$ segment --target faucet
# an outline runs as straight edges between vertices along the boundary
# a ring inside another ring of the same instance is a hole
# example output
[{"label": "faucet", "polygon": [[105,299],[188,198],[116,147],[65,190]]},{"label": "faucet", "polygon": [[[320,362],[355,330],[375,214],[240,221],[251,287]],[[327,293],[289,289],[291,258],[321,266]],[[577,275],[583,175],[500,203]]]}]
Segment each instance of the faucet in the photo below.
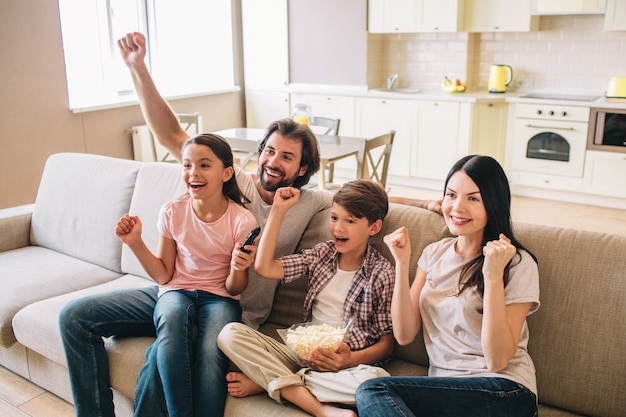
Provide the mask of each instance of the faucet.
[{"label": "faucet", "polygon": [[387,89],[393,89],[398,79],[398,74],[394,74],[387,78]]}]

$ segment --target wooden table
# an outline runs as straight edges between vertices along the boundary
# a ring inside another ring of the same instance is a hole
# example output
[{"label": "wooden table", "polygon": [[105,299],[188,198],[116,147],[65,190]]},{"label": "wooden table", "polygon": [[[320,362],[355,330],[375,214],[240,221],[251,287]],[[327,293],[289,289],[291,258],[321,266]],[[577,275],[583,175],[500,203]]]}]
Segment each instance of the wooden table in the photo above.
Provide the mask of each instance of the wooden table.
[{"label": "wooden table", "polygon": [[[326,184],[325,167],[341,159],[357,156],[362,142],[364,138],[336,135],[316,135],[320,153],[320,169],[318,173],[320,189],[326,189]],[[245,166],[256,153],[258,148],[258,144],[264,137],[266,130],[257,128],[232,128],[214,132],[228,140],[233,150],[248,152],[245,158],[242,162],[241,166]]]}]

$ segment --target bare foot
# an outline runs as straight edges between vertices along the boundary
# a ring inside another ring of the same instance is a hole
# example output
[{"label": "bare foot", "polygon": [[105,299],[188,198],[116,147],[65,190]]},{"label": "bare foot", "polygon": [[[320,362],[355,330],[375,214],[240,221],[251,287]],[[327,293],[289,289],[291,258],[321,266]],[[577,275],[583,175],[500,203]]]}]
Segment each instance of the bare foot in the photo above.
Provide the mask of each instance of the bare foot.
[{"label": "bare foot", "polygon": [[329,405],[325,404],[322,406],[321,413],[317,416],[332,417],[356,417],[357,415],[353,410],[336,407]]},{"label": "bare foot", "polygon": [[240,372],[230,372],[226,374],[227,385],[227,389],[229,394],[234,397],[241,398],[262,393],[266,391],[262,387],[258,385],[248,377],[244,374]]}]

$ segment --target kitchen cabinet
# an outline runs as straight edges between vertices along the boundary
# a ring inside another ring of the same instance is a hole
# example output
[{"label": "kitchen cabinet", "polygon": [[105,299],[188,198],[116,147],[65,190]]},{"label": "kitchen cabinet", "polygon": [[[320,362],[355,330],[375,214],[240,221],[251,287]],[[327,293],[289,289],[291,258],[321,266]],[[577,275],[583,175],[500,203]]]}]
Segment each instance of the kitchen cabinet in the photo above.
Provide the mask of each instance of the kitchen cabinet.
[{"label": "kitchen cabinet", "polygon": [[587,151],[586,154],[583,190],[588,193],[603,195],[613,197],[617,197],[626,198],[626,160],[626,154],[622,153],[618,153],[597,151]]},{"label": "kitchen cabinet", "polygon": [[507,114],[508,105],[505,103],[474,103],[472,107],[471,125],[470,154],[476,154],[487,155],[493,157],[504,166]]},{"label": "kitchen cabinet", "polygon": [[336,119],[340,119],[339,134],[347,136],[355,136],[355,124],[356,122],[355,109],[356,98],[352,96],[344,96],[317,94],[291,93],[291,100],[292,106],[298,103],[306,104],[311,110],[313,116],[327,117]]},{"label": "kitchen cabinet", "polygon": [[[411,150],[411,165],[410,176],[434,180],[444,181],[451,166],[463,155],[468,151],[467,134],[460,134],[460,128],[462,121],[461,103],[457,102],[435,101],[419,101],[417,113],[417,134],[414,149]],[[468,103],[463,109],[465,118],[469,107]],[[462,126],[470,126],[467,122]]]},{"label": "kitchen cabinet", "polygon": [[607,0],[606,11],[604,23],[604,30],[626,30],[626,0]]},{"label": "kitchen cabinet", "polygon": [[526,32],[538,29],[538,16],[531,16],[531,0],[504,1],[500,0],[467,0],[465,4],[465,13],[464,30],[468,32]]},{"label": "kitchen cabinet", "polygon": [[388,174],[406,177],[410,175],[411,169],[411,154],[413,150],[417,126],[417,104],[415,100],[388,99],[356,97],[356,134],[361,137],[372,138],[393,130],[396,132],[392,149]]},{"label": "kitchen cabinet", "polygon": [[281,118],[288,117],[290,112],[288,88],[289,78],[288,25],[288,15],[287,0],[266,0],[262,2],[255,0],[242,0],[242,28],[245,90],[247,127],[266,128],[269,123]]},{"label": "kitchen cabinet", "polygon": [[454,32],[462,30],[462,26],[464,14],[464,0],[441,0],[437,1],[427,0],[368,0],[368,32],[373,33],[405,33],[428,32]]}]

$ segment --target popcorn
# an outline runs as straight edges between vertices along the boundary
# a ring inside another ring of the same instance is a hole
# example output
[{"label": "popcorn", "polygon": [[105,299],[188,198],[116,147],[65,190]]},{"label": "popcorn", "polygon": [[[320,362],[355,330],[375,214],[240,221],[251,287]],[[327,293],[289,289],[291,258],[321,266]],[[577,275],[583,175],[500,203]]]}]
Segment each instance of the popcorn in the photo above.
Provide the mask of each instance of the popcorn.
[{"label": "popcorn", "polygon": [[308,360],[312,352],[318,348],[325,348],[333,351],[337,350],[339,345],[344,339],[347,330],[342,326],[336,326],[328,324],[305,323],[303,324],[295,325],[288,329],[285,335],[281,334],[286,344],[303,360]]}]

